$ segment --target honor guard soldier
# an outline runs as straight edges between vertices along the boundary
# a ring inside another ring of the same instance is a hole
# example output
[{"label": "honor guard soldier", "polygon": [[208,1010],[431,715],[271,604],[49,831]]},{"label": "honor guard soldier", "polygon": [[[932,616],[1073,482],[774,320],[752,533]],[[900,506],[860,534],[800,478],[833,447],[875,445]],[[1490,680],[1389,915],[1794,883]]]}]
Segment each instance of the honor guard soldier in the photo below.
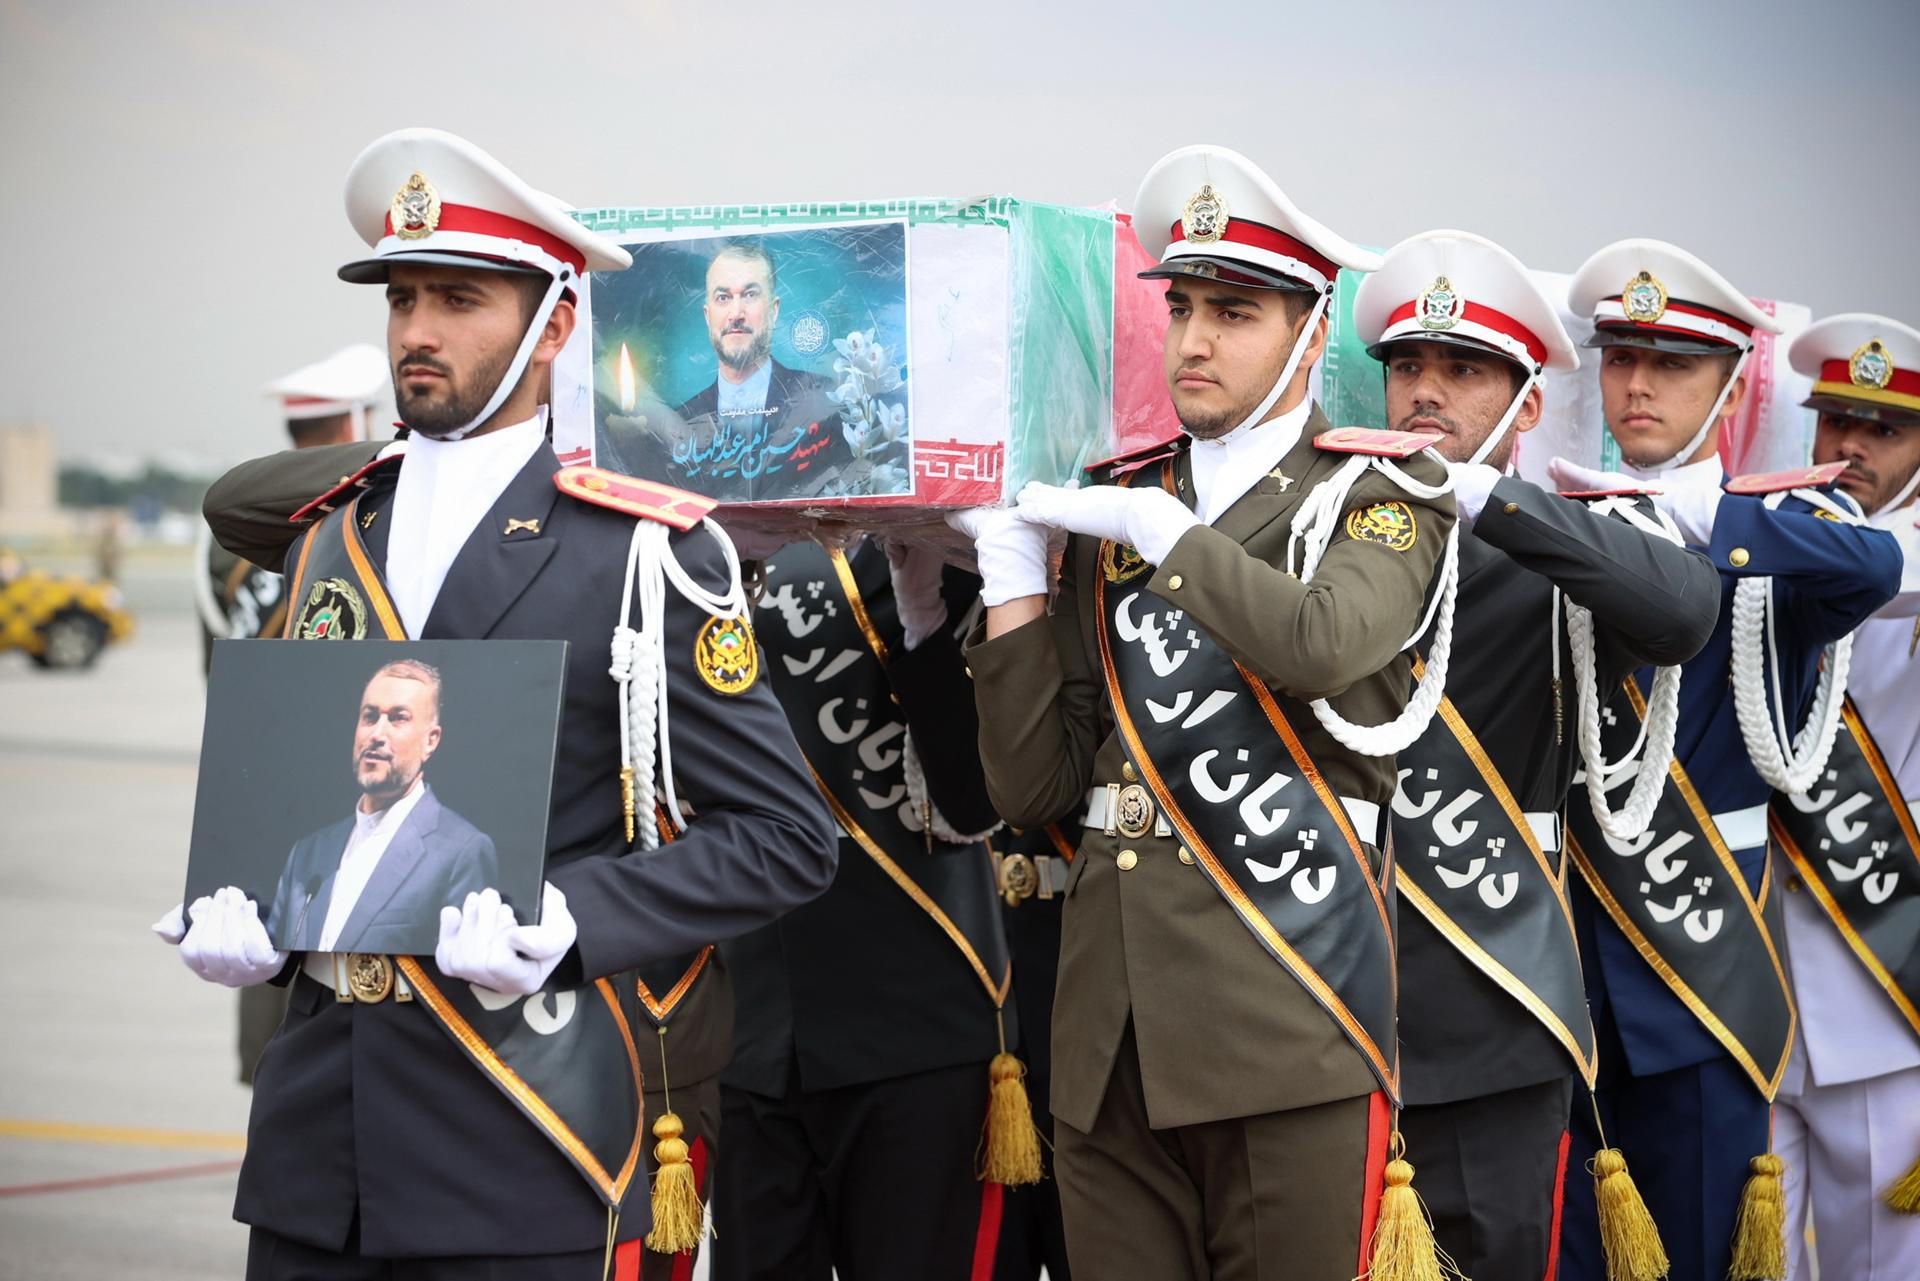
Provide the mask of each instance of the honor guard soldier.
[{"label": "honor guard soldier", "polygon": [[[365,343],[348,346],[322,361],[304,367],[266,385],[265,392],[279,403],[290,442],[295,451],[367,439],[370,411],[392,385],[386,359],[377,347]],[[240,558],[214,540],[210,526],[202,524],[196,555],[195,602],[202,622],[203,666],[210,664],[214,638],[250,639],[280,635],[287,614],[283,575]],[[285,1012],[284,993],[270,986],[242,988],[238,996],[238,1051],[241,1083],[251,1084],[255,1065]]]},{"label": "honor guard soldier", "polygon": [[1886,317],[1849,313],[1824,319],[1797,335],[1788,351],[1793,368],[1815,381],[1807,406],[1818,413],[1812,461],[1847,464],[1835,484],[1859,502],[1871,524],[1901,540],[1905,563],[1901,592],[1855,632],[1844,716],[1824,773],[1803,793],[1774,799],[1776,878],[1786,884],[1783,911],[1800,1031],[1776,1108],[1775,1148],[1786,1161],[1790,1277],[1812,1277],[1803,1225],[1810,1208],[1820,1276],[1886,1280],[1920,1276],[1920,946],[1920,847],[1915,820],[1920,811],[1920,553],[1920,331]]},{"label": "honor guard soldier", "polygon": [[[299,508],[288,637],[567,639],[570,643],[538,924],[526,924],[490,889],[444,911],[433,957],[275,953],[249,900],[232,888],[194,905],[180,955],[201,977],[235,986],[292,978],[291,1011],[260,1064],[235,1217],[252,1225],[249,1277],[574,1277],[607,1268],[633,1276],[651,1215],[641,1149],[654,1145],[666,1184],[685,1183],[690,1157],[677,1120],[662,1116],[648,1145],[641,1097],[649,973],[759,925],[826,888],[835,862],[831,827],[759,666],[731,544],[704,519],[708,500],[587,468],[560,468],[547,438],[539,391],[575,323],[573,291],[583,271],[624,269],[630,258],[469,142],[435,130],[409,129],[379,138],[356,161],[346,183],[349,218],[374,252],[340,270],[344,280],[385,285],[397,408],[410,433],[404,455],[381,460]],[[272,567],[283,550],[288,478],[313,473],[307,455],[285,455],[230,472],[207,498],[215,533],[235,552]]]},{"label": "honor guard soldier", "polygon": [[1570,704],[1576,668],[1607,691],[1640,665],[1678,665],[1705,645],[1717,620],[1718,577],[1706,559],[1670,538],[1645,498],[1582,502],[1545,491],[1511,473],[1516,438],[1541,420],[1544,372],[1576,370],[1580,360],[1554,308],[1518,260],[1498,245],[1463,231],[1429,231],[1398,244],[1354,295],[1354,329],[1384,367],[1388,424],[1431,436],[1450,470],[1463,533],[1448,694],[1426,734],[1399,755],[1400,792],[1394,797],[1393,844],[1399,878],[1400,1034],[1405,1109],[1400,1122],[1439,1244],[1464,1275],[1481,1279],[1554,1276],[1569,1111],[1576,1088],[1591,1088],[1597,1059],[1565,884],[1561,814],[1580,754]]},{"label": "honor guard soldier", "polygon": [[[1001,815],[1025,829],[1086,815],[1086,832],[1068,882],[1053,1041],[1056,1170],[1074,1270],[1090,1277],[1350,1277],[1367,1266],[1397,1084],[1391,881],[1382,857],[1396,750],[1421,732],[1439,696],[1432,674],[1409,703],[1410,645],[1422,635],[1430,584],[1452,567],[1453,518],[1445,470],[1423,437],[1332,426],[1306,394],[1339,270],[1371,270],[1379,261],[1305,215],[1249,160],[1224,148],[1197,145],[1165,156],[1143,180],[1134,224],[1167,286],[1166,377],[1185,435],[1097,470],[1103,483],[1081,491],[1029,485],[1015,510],[966,512],[955,521],[975,537],[988,608],[984,639],[970,646],[988,785]],[[1444,671],[1450,585],[1436,583],[1433,668]],[[1048,534],[1069,531],[1057,598],[1048,617]]]},{"label": "honor guard soldier", "polygon": [[[886,546],[867,536],[845,551],[802,540],[774,550],[764,561],[754,627],[802,754],[842,833],[836,880],[825,894],[725,948],[736,995],[736,1055],[723,1076],[723,1127],[730,1151],[716,1182],[715,1281],[773,1281],[812,1276],[950,1278],[991,1277],[1006,1183],[1038,1179],[1038,1146],[1030,1119],[1002,1112],[1021,1087],[1002,1007],[1008,1002],[1011,965],[985,838],[999,823],[982,778],[973,695],[953,626],[974,605],[979,583],[924,546]],[[1009,1141],[1026,1145],[1024,1173],[1000,1168]]]},{"label": "honor guard soldier", "polygon": [[[1624,1153],[1665,1245],[1674,1281],[1781,1275],[1780,1160],[1770,1150],[1769,1113],[1793,1044],[1795,1014],[1784,967],[1777,888],[1767,874],[1767,801],[1772,790],[1802,791],[1820,772],[1838,727],[1849,633],[1894,593],[1900,565],[1893,538],[1861,524],[1856,506],[1818,470],[1726,480],[1717,455],[1720,431],[1747,394],[1746,368],[1761,333],[1778,333],[1777,324],[1699,258],[1664,242],[1636,238],[1598,250],[1572,278],[1571,309],[1593,318],[1604,417],[1628,465],[1625,477],[1554,460],[1554,479],[1571,489],[1645,488],[1692,546],[1704,549],[1723,579],[1720,617],[1710,643],[1681,669],[1676,702],[1643,675],[1625,683],[1600,712],[1593,775],[1587,790],[1601,802],[1569,809],[1575,915],[1601,1063],[1595,1108],[1575,1107],[1564,1226],[1565,1277],[1577,1281],[1604,1276],[1594,1181],[1583,1171],[1610,1142]],[[1652,758],[1671,733],[1674,759],[1645,831],[1633,839],[1602,826],[1607,794],[1638,782],[1636,771],[1618,768],[1644,732]]]}]

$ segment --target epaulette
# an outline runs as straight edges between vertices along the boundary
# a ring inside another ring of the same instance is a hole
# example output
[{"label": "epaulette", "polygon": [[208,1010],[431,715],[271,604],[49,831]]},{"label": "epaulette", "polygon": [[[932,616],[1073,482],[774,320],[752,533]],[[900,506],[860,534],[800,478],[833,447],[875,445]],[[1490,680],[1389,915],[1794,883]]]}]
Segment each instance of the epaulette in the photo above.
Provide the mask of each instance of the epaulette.
[{"label": "epaulette", "polygon": [[1557,491],[1559,497],[1576,500],[1595,500],[1612,497],[1632,497],[1651,496],[1663,492],[1657,488],[1643,487],[1621,487],[1612,489]]},{"label": "epaulette", "polygon": [[1731,479],[1724,486],[1725,492],[1740,495],[1760,495],[1799,488],[1824,488],[1830,486],[1846,470],[1847,464],[1842,461],[1770,473],[1742,475]]},{"label": "epaulette", "polygon": [[1433,446],[1438,438],[1433,435],[1349,426],[1335,428],[1314,438],[1315,447],[1324,451],[1394,458],[1407,458]]},{"label": "epaulette", "polygon": [[719,504],[714,499],[589,465],[575,465],[562,468],[554,474],[554,483],[560,491],[582,501],[689,531]]},{"label": "epaulette", "polygon": [[352,491],[369,487],[369,478],[377,471],[389,464],[397,464],[404,454],[398,453],[385,457],[376,457],[351,474],[342,477],[334,487],[296,510],[289,519],[293,523],[300,523],[316,512],[321,515],[330,514],[339,500]]},{"label": "epaulette", "polygon": [[1168,438],[1086,465],[1083,470],[1099,479],[1111,479],[1135,470],[1148,464],[1177,454],[1190,443],[1191,438],[1182,432]]}]

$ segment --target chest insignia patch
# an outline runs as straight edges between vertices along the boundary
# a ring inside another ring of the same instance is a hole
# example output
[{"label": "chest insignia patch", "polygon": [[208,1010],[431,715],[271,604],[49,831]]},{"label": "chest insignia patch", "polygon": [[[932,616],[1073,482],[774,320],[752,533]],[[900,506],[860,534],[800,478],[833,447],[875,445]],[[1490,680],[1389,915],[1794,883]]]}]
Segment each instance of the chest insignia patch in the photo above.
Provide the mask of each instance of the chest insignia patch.
[{"label": "chest insignia patch", "polygon": [[334,577],[315,582],[303,603],[292,631],[294,638],[303,640],[364,639],[367,633],[367,607],[359,592],[343,578]]},{"label": "chest insignia patch", "polygon": [[1403,502],[1390,501],[1362,509],[1356,508],[1347,515],[1346,530],[1350,538],[1384,545],[1398,552],[1406,552],[1415,546],[1418,535],[1416,518],[1410,508]]},{"label": "chest insignia patch", "polygon": [[752,688],[759,674],[759,654],[746,618],[731,618],[715,615],[703,626],[695,643],[694,662],[699,675],[709,688],[722,695],[737,696]]}]

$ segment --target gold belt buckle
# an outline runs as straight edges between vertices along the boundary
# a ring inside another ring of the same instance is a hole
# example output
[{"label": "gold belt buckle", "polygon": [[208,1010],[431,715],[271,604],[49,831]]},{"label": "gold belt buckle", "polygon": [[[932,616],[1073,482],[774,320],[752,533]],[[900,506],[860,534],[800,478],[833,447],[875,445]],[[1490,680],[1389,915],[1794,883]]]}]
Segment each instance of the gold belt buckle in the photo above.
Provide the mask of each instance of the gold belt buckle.
[{"label": "gold belt buckle", "polygon": [[389,957],[381,954],[353,953],[347,957],[347,978],[349,990],[354,1000],[365,1003],[376,1003],[386,1000],[392,993],[394,986],[394,967]]},{"label": "gold belt buckle", "polygon": [[1119,834],[1131,838],[1143,837],[1152,827],[1155,809],[1151,794],[1143,784],[1133,783],[1119,790],[1114,821]]},{"label": "gold belt buckle", "polygon": [[1039,887],[1039,877],[1035,863],[1029,856],[1019,853],[1010,853],[1000,856],[997,879],[1001,896],[1008,906],[1016,907],[1034,894]]}]

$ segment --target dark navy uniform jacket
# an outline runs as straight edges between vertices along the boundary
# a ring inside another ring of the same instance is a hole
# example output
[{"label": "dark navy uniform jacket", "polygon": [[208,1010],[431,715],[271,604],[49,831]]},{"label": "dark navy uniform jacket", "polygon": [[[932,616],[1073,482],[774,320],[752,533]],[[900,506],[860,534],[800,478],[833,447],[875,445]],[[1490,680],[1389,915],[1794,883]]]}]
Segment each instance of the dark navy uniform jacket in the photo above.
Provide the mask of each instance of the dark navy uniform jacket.
[{"label": "dark navy uniform jacket", "polygon": [[[1586,505],[1509,476],[1499,481],[1460,547],[1460,574],[1447,693],[1525,812],[1560,812],[1566,800],[1578,757],[1573,669],[1564,620],[1553,622],[1553,588],[1594,615],[1596,683],[1604,698],[1630,672],[1643,664],[1674,665],[1691,657],[1709,640],[1717,614],[1719,580],[1704,555],[1646,535],[1618,519],[1594,514]],[[1408,1103],[1431,1104],[1480,1097],[1567,1076],[1576,1070],[1571,1058],[1535,1017],[1463,956],[1417,909],[1402,901],[1398,914],[1400,935],[1402,1079]],[[1551,692],[1554,643],[1560,647],[1564,723],[1557,743]],[[1549,860],[1565,868],[1565,846]],[[1583,790],[1570,803],[1587,804]]]},{"label": "dark navy uniform jacket", "polygon": [[[420,639],[559,639],[570,641],[549,824],[546,878],[565,893],[579,939],[555,973],[555,982],[576,984],[684,954],[755,928],[826,889],[837,859],[833,822],[813,787],[766,680],[734,697],[709,690],[694,667],[695,637],[708,615],[668,589],[666,638],[672,753],[679,796],[696,814],[681,838],[649,855],[630,848],[622,829],[617,689],[607,670],[635,518],[562,495],[552,483],[558,460],[542,445],[479,523],[451,566]],[[601,1248],[608,1238],[608,1212],[565,1158],[468,1059],[418,1002],[339,1006],[317,983],[296,981],[288,1017],[260,1064],[235,1214],[239,1220],[323,1249],[341,1250],[356,1222],[360,1252],[378,1256],[553,1254]],[[293,535],[287,516],[369,459],[370,446],[288,452],[241,466],[210,489],[205,510],[220,542],[251,561],[277,568]],[[672,536],[672,549],[691,576],[712,591],[723,584],[723,551],[710,533],[698,528]],[[374,517],[361,533],[375,566],[385,565],[395,469],[376,472],[359,510]],[[619,1240],[642,1235],[649,1222],[647,1181],[636,1176],[621,1209]],[[639,1025],[643,1067],[651,1080],[651,1036]],[[504,534],[507,520],[538,520],[538,530]]]},{"label": "dark navy uniform jacket", "polygon": [[[1770,511],[1759,497],[1725,494],[1720,501],[1708,553],[1723,586],[1718,623],[1708,644],[1682,668],[1675,752],[1709,813],[1720,814],[1765,804],[1773,793],[1751,764],[1737,721],[1731,675],[1732,613],[1736,585],[1745,577],[1773,577],[1775,633],[1787,725],[1796,732],[1810,708],[1823,648],[1849,633],[1898,590],[1903,559],[1894,537],[1884,531],[1819,518],[1805,501],[1789,496]],[[1627,1070],[1640,1077],[1707,1061],[1725,1051],[1668,988],[1575,876],[1573,899],[1591,1007],[1597,1023],[1610,1018],[1624,1046]],[[1751,891],[1758,895],[1766,862],[1765,845],[1731,852]],[[1603,1076],[1623,1065],[1602,1063]],[[1638,676],[1644,689],[1650,684],[1650,672]]]}]

